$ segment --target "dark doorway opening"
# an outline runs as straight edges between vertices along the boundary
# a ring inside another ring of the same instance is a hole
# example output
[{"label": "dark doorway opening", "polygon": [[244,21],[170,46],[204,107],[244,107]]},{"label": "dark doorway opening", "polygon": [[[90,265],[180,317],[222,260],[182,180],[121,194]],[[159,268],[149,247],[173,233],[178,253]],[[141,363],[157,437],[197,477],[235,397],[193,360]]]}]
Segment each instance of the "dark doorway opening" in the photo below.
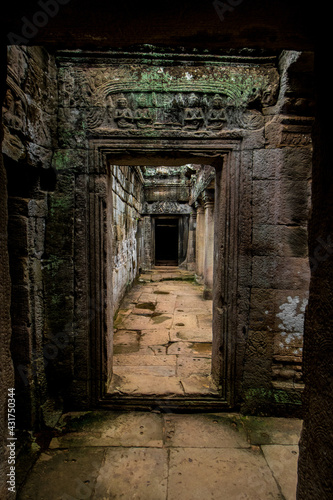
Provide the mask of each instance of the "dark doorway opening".
[{"label": "dark doorway opening", "polygon": [[155,265],[170,266],[178,266],[178,247],[179,235],[178,218],[156,218],[155,223]]}]

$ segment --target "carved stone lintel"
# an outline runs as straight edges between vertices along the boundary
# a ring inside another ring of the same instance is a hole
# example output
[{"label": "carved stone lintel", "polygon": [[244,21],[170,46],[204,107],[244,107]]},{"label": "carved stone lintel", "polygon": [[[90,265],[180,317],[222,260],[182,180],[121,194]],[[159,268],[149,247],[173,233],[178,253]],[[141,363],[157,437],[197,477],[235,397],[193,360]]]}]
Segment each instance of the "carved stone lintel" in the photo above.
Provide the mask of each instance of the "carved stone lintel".
[{"label": "carved stone lintel", "polygon": [[87,121],[88,129],[93,132],[102,129],[127,133],[132,131],[155,132],[169,130],[191,134],[200,134],[215,135],[226,129],[234,128],[257,129],[263,126],[264,120],[261,111],[248,109],[250,102],[261,102],[264,107],[275,103],[279,86],[279,75],[276,68],[260,67],[256,64],[243,67],[239,66],[221,65],[220,60],[207,66],[204,60],[202,67],[198,65],[182,67],[172,65],[164,66],[149,64],[144,60],[120,66],[106,63],[99,68],[90,68],[86,66],[83,54],[82,64],[63,66],[59,69],[60,99],[64,106],[89,109],[100,108],[102,113],[106,108],[102,122],[94,116]]},{"label": "carved stone lintel", "polygon": [[183,204],[173,201],[158,201],[151,203],[145,203],[144,214],[191,214],[191,207],[187,204]]}]

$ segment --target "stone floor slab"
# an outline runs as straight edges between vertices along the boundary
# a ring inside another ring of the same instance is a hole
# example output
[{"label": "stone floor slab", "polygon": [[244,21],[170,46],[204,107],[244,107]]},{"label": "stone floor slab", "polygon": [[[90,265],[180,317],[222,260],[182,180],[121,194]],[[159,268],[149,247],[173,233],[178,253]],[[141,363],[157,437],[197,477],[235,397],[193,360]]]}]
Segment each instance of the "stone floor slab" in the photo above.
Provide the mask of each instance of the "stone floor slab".
[{"label": "stone floor slab", "polygon": [[117,318],[116,322],[117,328],[120,329],[125,330],[123,329],[130,330],[141,330],[145,328],[147,328],[146,329],[151,327],[151,317],[149,316],[144,316],[135,314],[131,314],[126,317],[122,318],[120,322],[119,323]]},{"label": "stone floor slab", "polygon": [[260,418],[233,413],[181,414],[146,412],[121,412],[106,410],[81,412],[70,412],[61,417],[56,429],[58,436],[52,439],[50,449],[43,452],[33,466],[23,487],[19,489],[18,500],[107,500],[111,499],[194,500],[198,499],[233,500],[295,500],[297,473],[298,446],[293,444],[254,446],[249,439],[249,429],[254,428],[260,437],[260,427],[264,434],[268,432],[271,440],[283,438],[284,442],[295,439],[294,431],[299,422],[294,419],[284,419]]},{"label": "stone floor slab", "polygon": [[179,379],[176,377],[161,377],[154,375],[143,375],[140,377],[134,373],[128,373],[130,374],[120,376],[114,375],[109,390],[110,393],[131,395],[136,396],[140,395],[165,397],[176,396],[184,396],[184,391]]},{"label": "stone floor slab", "polygon": [[177,356],[177,376],[183,379],[184,378],[192,375],[193,374],[197,374],[206,375],[211,373],[211,359],[202,357],[183,356],[179,355],[181,356]]},{"label": "stone floor slab", "polygon": [[165,449],[137,448],[132,449],[121,448],[117,449],[109,449],[106,455],[105,462],[100,470],[95,489],[95,498],[102,500],[111,499],[116,500],[120,499],[125,500],[129,499],[142,500],[166,500],[167,494],[168,457]]},{"label": "stone floor slab", "polygon": [[124,446],[163,447],[163,422],[161,416],[153,413],[139,412],[93,412],[95,413],[87,412],[82,416],[78,417],[73,413],[65,420],[66,424],[63,429],[63,434],[52,439],[49,449],[66,448],[74,448],[105,447]]},{"label": "stone floor slab", "polygon": [[203,356],[204,357],[211,357],[211,353],[212,349],[211,343],[204,342],[202,343],[196,342],[174,341],[169,346],[167,349],[167,353],[173,355],[181,355],[193,357]]},{"label": "stone floor slab", "polygon": [[[173,272],[166,268],[151,271],[148,276],[152,281],[148,283],[143,280],[128,293],[125,301],[132,306],[127,309],[121,305],[115,323],[117,330],[114,335],[114,375],[109,389],[110,393],[129,395],[158,395],[163,397],[163,387],[166,397],[171,397],[170,391],[173,386],[176,395],[208,395],[212,393],[212,389],[207,382],[202,369],[197,370],[199,363],[193,361],[195,357],[211,358],[212,331],[211,318],[211,302],[202,299],[203,287],[193,282],[180,280],[185,276],[184,270],[176,269],[177,279],[173,280]],[[153,363],[126,361],[126,357],[135,355],[171,356],[188,355],[193,362],[192,372],[189,361],[181,371],[182,383],[174,370],[176,365],[168,363],[169,368],[153,368],[164,365],[160,363]],[[207,377],[211,373],[207,362],[200,364],[207,367]],[[176,301],[179,306],[177,311],[175,307]],[[186,384],[187,390],[182,391]],[[116,368],[122,366],[127,368]]]},{"label": "stone floor slab", "polygon": [[245,423],[248,428],[249,438],[254,445],[279,444],[298,444],[302,425],[302,421],[299,419],[291,419],[271,417],[262,418],[260,417],[253,417],[251,418],[245,419]]},{"label": "stone floor slab", "polygon": [[155,312],[160,313],[166,313],[173,314],[175,309],[175,305],[173,301],[168,301],[160,300],[162,301],[158,301],[156,304]]},{"label": "stone floor slab", "polygon": [[206,415],[197,414],[191,415],[183,414],[177,415],[168,415],[164,417],[165,441],[168,447],[212,448],[249,448],[250,444],[248,443],[246,433],[242,425],[237,423],[237,421],[212,414],[204,414]]},{"label": "stone floor slab", "polygon": [[283,500],[277,485],[265,460],[260,452],[244,449],[231,449],[180,448],[170,450],[170,462],[168,496],[168,500],[200,500],[204,499],[225,500]]},{"label": "stone floor slab", "polygon": [[149,355],[153,354],[155,356],[159,356],[163,355],[163,356],[167,355],[167,346],[163,345],[141,345],[140,348],[139,353],[143,355]]},{"label": "stone floor slab", "polygon": [[279,484],[285,500],[296,500],[297,478],[297,470],[299,450],[297,445],[263,445],[262,448],[265,458],[275,478]]},{"label": "stone floor slab", "polygon": [[164,327],[165,328],[170,329],[171,326],[173,322],[173,316],[169,314],[163,313],[159,313],[155,312],[151,317],[149,325],[147,328],[153,329],[160,325]]},{"label": "stone floor slab", "polygon": [[170,341],[176,341],[183,340],[181,341],[203,342],[207,342],[212,343],[212,328],[208,329],[190,328],[186,328],[185,326],[178,326],[170,328]]},{"label": "stone floor slab", "polygon": [[192,375],[185,377],[180,378],[184,391],[186,395],[190,396],[211,395],[211,396],[218,395],[218,390],[210,375],[205,375],[205,376],[193,374]]},{"label": "stone floor slab", "polygon": [[194,314],[190,313],[180,312],[180,313],[176,311],[174,314],[174,319],[172,324],[172,328],[183,327],[187,329],[197,329],[199,325],[198,326],[197,316]]},{"label": "stone floor slab", "polygon": [[114,374],[121,376],[127,375],[131,372],[135,376],[147,376],[152,375],[158,377],[176,377],[176,362],[174,366],[166,365],[167,366],[153,365],[148,365],[144,366],[138,365],[124,366],[120,366],[114,367]]},{"label": "stone floor slab", "polygon": [[164,345],[168,344],[169,340],[169,330],[163,325],[162,327],[162,324],[160,329],[144,330],[141,331],[140,346],[153,345]]},{"label": "stone floor slab", "polygon": [[149,355],[140,354],[122,355],[118,355],[114,357],[114,366],[175,366],[177,361],[176,356],[168,355],[162,355],[156,356],[152,351]]},{"label": "stone floor slab", "polygon": [[91,448],[76,448],[78,449],[49,451],[42,453],[36,464],[23,487],[17,495],[17,500],[39,500],[85,499],[93,499],[96,480],[105,455],[105,449]]}]

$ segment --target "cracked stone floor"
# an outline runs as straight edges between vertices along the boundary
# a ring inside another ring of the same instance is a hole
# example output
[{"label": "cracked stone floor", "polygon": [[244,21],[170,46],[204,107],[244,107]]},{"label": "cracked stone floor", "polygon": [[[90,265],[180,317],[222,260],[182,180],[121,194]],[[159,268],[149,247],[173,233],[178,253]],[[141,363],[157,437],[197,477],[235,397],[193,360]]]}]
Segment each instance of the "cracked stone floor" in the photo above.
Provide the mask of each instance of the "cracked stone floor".
[{"label": "cracked stone floor", "polygon": [[193,281],[193,274],[175,267],[162,266],[141,275],[138,283],[130,291],[122,302],[114,324],[114,364],[112,380],[108,392],[112,394],[177,397],[217,395],[218,391],[211,378],[212,322],[212,301],[203,299],[203,287]]},{"label": "cracked stone floor", "polygon": [[176,414],[156,412],[118,412],[101,410],[97,411],[68,413],[61,416],[48,446],[39,452],[38,458],[18,492],[18,500],[179,500],[295,500],[296,494],[298,447],[301,425],[299,419],[248,417],[233,413]]}]

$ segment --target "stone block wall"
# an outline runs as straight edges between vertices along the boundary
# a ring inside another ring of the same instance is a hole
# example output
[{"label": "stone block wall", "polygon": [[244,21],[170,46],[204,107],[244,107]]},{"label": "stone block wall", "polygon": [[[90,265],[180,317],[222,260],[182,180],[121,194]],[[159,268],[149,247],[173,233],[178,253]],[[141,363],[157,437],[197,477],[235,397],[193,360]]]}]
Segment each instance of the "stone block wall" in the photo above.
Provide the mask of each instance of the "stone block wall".
[{"label": "stone block wall", "polygon": [[[276,104],[265,109],[264,127],[246,133],[239,145],[239,164],[227,159],[218,178],[218,207],[215,211],[215,239],[224,234],[220,245],[215,245],[215,251],[216,309],[226,314],[235,299],[230,328],[236,333],[230,341],[235,343],[236,362],[232,380],[235,384],[236,400],[245,412],[283,412],[300,409],[304,384],[302,366],[304,321],[309,292],[310,264],[316,265],[315,259],[308,256],[308,221],[310,217],[312,161],[311,128],[313,121],[313,83],[311,79],[313,68],[312,54],[283,53],[279,59],[280,89]],[[195,270],[205,283],[205,226],[206,202],[212,189],[215,170],[212,166],[193,167],[190,203],[193,208],[196,230]],[[224,361],[213,369],[213,373],[222,368],[223,379]],[[221,290],[217,288],[221,277],[225,276]],[[237,278],[228,272],[237,268]],[[219,347],[216,346],[215,360],[219,355]],[[222,322],[215,331],[223,328]]]},{"label": "stone block wall", "polygon": [[57,107],[57,70],[55,60],[46,50],[38,47],[8,46],[7,55],[8,70],[7,75],[7,88],[3,106],[3,114],[4,136],[2,147],[3,153],[15,161],[21,161],[29,165],[45,169],[51,167],[52,151],[56,145]]},{"label": "stone block wall", "polygon": [[138,275],[141,264],[140,258],[142,243],[139,233],[139,223],[142,211],[143,193],[143,186],[142,181],[134,167],[124,166],[111,166],[110,171],[112,190],[112,208],[110,207],[113,213],[112,224],[112,260],[113,278],[112,282],[113,290],[113,299],[114,311],[116,312],[122,299],[131,286]]},{"label": "stone block wall", "polygon": [[[7,331],[6,340],[1,341],[7,358],[2,360],[2,374],[11,373],[11,379],[2,380],[3,395],[11,387],[15,387],[15,411],[17,435],[17,454],[25,444],[26,431],[39,431],[52,424],[49,418],[55,408],[55,402],[48,390],[47,369],[48,359],[54,355],[54,345],[52,351],[45,335],[45,293],[44,270],[46,223],[48,212],[48,194],[55,186],[55,175],[51,165],[53,151],[56,144],[57,71],[54,57],[39,47],[8,46],[7,51],[7,77],[2,108],[3,137],[2,150],[6,176],[1,179],[1,188],[8,193],[2,193],[1,200],[6,202],[6,213],[1,218],[4,225],[1,240],[4,244],[8,237],[9,267],[11,288],[6,290],[6,298],[2,298],[3,306],[10,304],[10,314],[6,318],[10,325],[11,337]],[[1,477],[1,498],[6,498],[7,488]],[[1,434],[7,439],[7,420],[4,413],[4,430]],[[8,285],[8,279],[3,275],[1,282]]]},{"label": "stone block wall", "polygon": [[[201,70],[192,70],[197,96],[190,94],[186,76],[179,77],[185,68],[170,66],[168,71],[176,76],[168,80],[173,105],[168,107],[160,85],[161,73],[149,66],[136,74],[132,93],[126,85],[132,68],[117,61],[88,61],[78,56],[60,55],[56,61],[41,49],[15,48],[10,56],[8,88],[4,108],[5,139],[4,150],[9,178],[13,293],[19,294],[13,306],[13,326],[18,343],[13,355],[15,365],[21,363],[40,387],[38,398],[28,386],[25,401],[31,406],[30,419],[40,421],[35,409],[45,406],[86,408],[103,393],[104,376],[112,365],[112,316],[142,265],[153,260],[146,243],[152,239],[151,218],[161,212],[191,218],[188,266],[194,268],[195,228],[198,223],[192,210],[199,198],[209,217],[207,227],[221,235],[218,265],[213,274],[224,285],[218,289],[216,310],[229,315],[224,324],[234,337],[230,340],[236,365],[223,379],[234,386],[235,402],[243,405],[244,411],[256,412],[278,403],[299,403],[301,387],[302,333],[309,278],[309,263],[306,244],[311,182],[311,147],[310,134],[312,119],[311,96],[306,84],[312,71],[310,54],[282,53],[277,67],[270,61],[269,67],[251,68],[253,75],[243,82],[242,67],[223,68],[223,79],[213,77],[214,87],[224,95],[223,99],[214,98]],[[228,158],[214,181],[213,168],[208,164],[200,171],[193,165],[184,169],[172,166],[160,167],[150,176],[147,168],[144,187],[137,166],[115,166],[117,157],[138,154],[143,162],[142,150],[148,147],[149,165],[153,165],[153,156],[171,155],[194,150],[193,161],[206,152],[216,151]],[[236,72],[239,94],[228,96],[225,85],[231,72]],[[116,75],[124,80],[128,100],[126,108]],[[214,226],[212,222],[214,189],[219,195]],[[190,176],[197,174],[190,196]],[[99,394],[91,395],[92,386],[101,388]],[[156,114],[143,124],[145,113]],[[184,102],[178,102],[178,92],[184,92]],[[31,100],[31,110],[25,112],[24,107]],[[208,241],[213,242],[213,234],[205,234]],[[204,99],[199,96],[203,88],[207,94]],[[146,94],[147,100],[142,103],[141,92]],[[19,303],[22,311],[14,310]]]},{"label": "stone block wall", "polygon": [[144,198],[147,203],[172,201],[182,203],[188,203],[189,197],[189,184],[188,179],[186,176],[187,168],[185,167],[145,167],[144,172],[145,185],[144,186]]},{"label": "stone block wall", "polygon": [[244,411],[266,411],[270,404],[278,412],[280,408],[301,407],[303,384],[302,364],[304,320],[309,296],[310,266],[307,243],[308,237],[308,223],[311,206],[312,150],[310,135],[313,118],[313,83],[311,79],[313,65],[312,54],[282,54],[280,59],[281,87],[277,105],[267,111],[265,130],[266,143],[264,147],[254,149],[251,153],[252,172],[251,177],[252,204],[251,265],[251,288],[249,292],[249,315],[242,386]]},{"label": "stone block wall", "polygon": [[11,320],[12,332],[11,353],[14,367],[17,402],[17,424],[20,429],[38,429],[47,424],[48,416],[43,409],[53,399],[49,397],[46,370],[49,356],[54,355],[45,347],[47,343],[44,326],[45,317],[44,270],[46,222],[48,214],[48,191],[54,189],[55,177],[51,162],[56,141],[57,73],[55,59],[42,48],[9,46],[7,52],[7,88],[2,110],[3,114],[4,139],[2,147],[8,182],[8,244],[10,256],[11,294]]}]

